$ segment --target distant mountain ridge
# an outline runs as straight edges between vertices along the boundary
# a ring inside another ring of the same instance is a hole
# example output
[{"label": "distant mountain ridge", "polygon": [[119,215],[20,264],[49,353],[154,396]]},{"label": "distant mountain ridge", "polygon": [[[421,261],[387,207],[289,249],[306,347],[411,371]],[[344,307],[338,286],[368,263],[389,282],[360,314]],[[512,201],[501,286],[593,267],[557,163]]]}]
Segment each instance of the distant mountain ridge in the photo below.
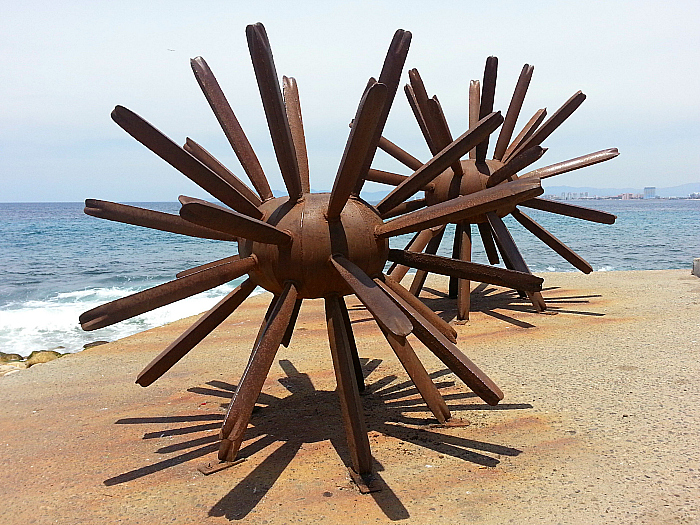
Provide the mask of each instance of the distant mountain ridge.
[{"label": "distant mountain ridge", "polygon": [[[611,196],[615,196],[624,193],[643,194],[643,188],[635,188],[631,187],[615,188],[578,187],[564,186],[549,186],[544,181],[545,194],[556,195],[561,195],[561,193],[583,193],[588,192],[589,197],[598,196],[604,197]],[[700,192],[700,182],[698,183],[688,183],[676,186],[663,188],[659,187],[656,188],[656,195],[660,197],[687,197],[691,193],[696,193]],[[369,203],[375,204],[383,199],[393,187],[384,191],[375,191],[373,192],[363,191],[360,196]],[[275,197],[286,196],[286,191],[274,189],[273,193]],[[311,188],[313,193],[318,193],[329,192],[332,190],[319,190]]]},{"label": "distant mountain ridge", "polygon": [[[542,185],[545,189],[545,194],[558,195],[562,193],[583,193],[588,192],[589,197],[596,196],[615,196],[624,193],[643,194],[643,188],[634,188],[630,187],[620,188],[570,187],[572,186],[550,186],[545,183]],[[695,193],[700,192],[700,183],[689,183],[671,187],[656,187],[656,195],[662,197],[687,197],[691,193]]]}]

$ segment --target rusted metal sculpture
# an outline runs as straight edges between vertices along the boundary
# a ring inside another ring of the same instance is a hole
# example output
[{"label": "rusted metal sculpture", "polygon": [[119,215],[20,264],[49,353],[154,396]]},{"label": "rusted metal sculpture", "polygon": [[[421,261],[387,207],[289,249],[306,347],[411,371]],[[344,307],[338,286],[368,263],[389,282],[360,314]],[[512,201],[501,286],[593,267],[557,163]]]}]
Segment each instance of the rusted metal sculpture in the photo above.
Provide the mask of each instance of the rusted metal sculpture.
[{"label": "rusted metal sculpture", "polygon": [[[370,169],[366,179],[398,186],[376,206],[382,217],[386,218],[452,199],[460,195],[469,195],[510,184],[514,180],[538,180],[574,170],[612,159],[618,155],[617,149],[607,149],[537,169],[518,176],[520,172],[542,157],[546,150],[540,144],[584,102],[585,96],[580,90],[568,100],[545,122],[546,109],[538,110],[511,143],[511,139],[533,72],[533,66],[524,64],[496,143],[492,159],[486,159],[490,133],[496,128],[484,128],[477,145],[469,150],[469,159],[459,160],[468,151],[458,146],[460,138],[454,141],[437,97],[430,98],[416,68],[409,72],[410,83],[405,86],[405,93],[424,137],[432,154],[451,159],[450,167],[441,172],[435,170],[420,177],[411,177]],[[580,271],[589,273],[593,270],[585,260],[513,204],[508,204],[456,223],[452,258],[463,261],[471,261],[471,224],[477,224],[490,264],[499,264],[498,251],[507,267],[529,274],[529,269],[501,218],[510,213],[518,222]],[[436,253],[445,231],[444,224],[417,233],[403,252],[391,252],[389,258],[395,263],[388,274],[400,282],[410,266],[418,269],[409,290],[418,296],[428,272],[447,273],[430,264],[430,254]],[[469,128],[478,127],[493,111],[498,59],[492,56],[487,58],[482,84],[477,80],[471,81],[469,95]],[[614,223],[616,216],[608,213],[575,205],[536,198],[518,202],[518,205],[585,220],[609,224]],[[468,320],[470,305],[470,281],[452,276],[450,280],[450,297],[457,297],[457,320]],[[413,170],[425,170],[424,164],[382,136],[377,146]],[[540,293],[516,288],[522,296],[528,296],[537,312],[545,311],[546,305]],[[423,199],[407,200],[421,190],[426,193]]]},{"label": "rusted metal sculpture", "polygon": [[[136,383],[146,387],[163,375],[246,299],[257,285],[275,294],[223,423],[219,456],[222,463],[235,461],[253,409],[280,344],[288,346],[302,299],[324,297],[329,338],[351,458],[351,472],[360,485],[371,473],[371,455],[359,393],[365,386],[344,297],[353,293],[371,313],[434,416],[442,423],[451,417],[448,407],[405,337],[411,332],[482,399],[495,406],[504,396],[497,386],[457,348],[455,330],[382,271],[390,255],[414,257],[388,247],[389,237],[473,218],[537,197],[542,191],[538,178],[515,181],[427,207],[385,222],[375,208],[358,197],[377,148],[400,78],[412,35],[400,29],[394,36],[378,81],[371,78],[361,99],[331,193],[310,194],[306,150],[297,85],[293,78],[283,77],[284,92],[280,88],[266,32],[260,23],[246,27],[248,43],[276,156],[289,196],[274,199],[262,168],[211,70],[201,57],[191,61],[195,76],[256,191],[252,190],[189,137],[182,148],[132,111],[117,105],[111,116],[123,129],[228,207],[182,196],[179,216],[104,201],[86,200],[87,215],[190,236],[238,242],[239,254],[178,273],[177,279],[87,311],[79,317],[83,330],[102,328],[249,274],[246,280],[198,320],[140,373]],[[541,289],[542,280],[530,274],[423,254],[426,263],[456,277],[502,284],[534,293]],[[503,121],[499,113],[488,113],[456,142],[462,154],[477,145]],[[449,147],[419,168],[409,180],[423,180],[427,174],[439,175],[456,160]]]}]

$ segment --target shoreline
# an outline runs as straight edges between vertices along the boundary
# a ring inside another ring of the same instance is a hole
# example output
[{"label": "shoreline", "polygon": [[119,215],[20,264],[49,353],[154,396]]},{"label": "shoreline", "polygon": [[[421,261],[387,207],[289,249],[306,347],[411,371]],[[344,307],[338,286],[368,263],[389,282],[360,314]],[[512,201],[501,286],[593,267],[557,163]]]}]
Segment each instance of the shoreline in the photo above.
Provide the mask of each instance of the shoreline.
[{"label": "shoreline", "polygon": [[[363,397],[376,469],[385,488],[373,497],[358,494],[343,465],[347,460],[321,301],[305,301],[289,348],[280,348],[244,444],[246,462],[205,478],[195,468],[216,456],[218,427],[269,302],[264,293],[250,299],[165,376],[147,389],[133,384],[138,371],[193,322],[187,318],[52,361],[0,379],[4,490],[10,505],[1,509],[2,523],[99,522],[155,523],[177,517],[178,523],[261,523],[308,522],[345,523],[350,515],[355,523],[464,523],[646,523],[695,522],[698,518],[700,452],[694,443],[700,423],[696,408],[700,402],[700,280],[685,269],[548,274],[543,294],[555,315],[537,315],[511,292],[491,285],[471,294],[474,310],[470,323],[456,326],[459,347],[501,387],[507,397],[496,408],[485,405],[416,342],[414,347],[446,398],[454,417],[470,422],[466,427],[436,428],[427,409],[412,391],[406,375],[367,312],[352,299],[348,304],[369,390]],[[432,307],[449,315],[450,303],[443,296],[447,280],[432,277],[422,298]]]},{"label": "shoreline", "polygon": [[[16,345],[12,342],[5,342],[0,351],[0,365],[3,361],[2,354],[19,354],[24,361],[33,353],[41,351],[57,351],[63,355],[78,353],[82,352],[86,347],[107,342],[115,342],[130,336],[184,319],[196,317],[207,311],[207,304],[213,306],[219,300],[225,296],[228,291],[223,291],[217,295],[211,297],[201,305],[202,311],[181,317],[173,317],[172,313],[168,316],[164,310],[155,310],[154,316],[166,315],[169,319],[161,324],[157,324],[157,320],[148,321],[139,317],[125,321],[132,324],[141,323],[151,324],[144,328],[130,328],[118,325],[106,328],[107,332],[102,333],[86,332],[81,331],[77,322],[77,318],[82,311],[111,300],[107,299],[98,303],[76,309],[75,313],[76,324],[68,327],[63,331],[67,334],[63,339],[59,336],[55,335],[49,338],[47,344],[32,344],[29,348]],[[533,272],[539,276],[545,278],[545,285],[549,275],[580,273],[573,268],[569,271],[547,271]],[[601,267],[592,273],[605,272],[663,271],[665,270],[611,270],[606,267]],[[175,303],[169,307],[175,309],[193,310],[183,303]],[[264,294],[270,292],[258,287],[252,294]],[[76,344],[76,330],[83,340]],[[59,308],[65,308],[67,304],[55,304]],[[22,311],[22,308],[7,311],[12,312]],[[410,270],[408,275],[414,274],[416,270]],[[71,291],[58,294],[70,295]],[[692,260],[689,272],[692,271]],[[675,268],[680,271],[686,268]],[[45,302],[51,302],[49,297]],[[117,334],[116,338],[109,337]],[[404,284],[409,281],[407,277]]]},{"label": "shoreline", "polygon": [[[74,302],[62,302],[57,299],[61,296],[87,295],[91,290],[81,289],[71,292],[56,292],[42,300],[31,300],[18,304],[16,308],[0,310],[0,315],[4,314],[8,316],[0,327],[0,359],[3,354],[18,354],[25,358],[34,352],[56,350],[63,354],[80,353],[88,345],[104,342],[113,342],[128,336],[189,317],[200,315],[235,288],[240,279],[230,283],[226,283],[220,287],[166,306],[95,332],[86,332],[81,329],[78,320],[80,314],[97,306],[142,290],[146,288],[120,290],[112,288],[106,293],[102,290],[92,290],[93,294],[97,296],[84,303]],[[53,323],[48,328],[43,320],[54,317]],[[38,342],[37,332],[42,333],[45,342]],[[252,294],[264,293],[263,289],[257,289]],[[162,283],[152,283],[149,287]],[[12,340],[13,334],[17,339]]]}]

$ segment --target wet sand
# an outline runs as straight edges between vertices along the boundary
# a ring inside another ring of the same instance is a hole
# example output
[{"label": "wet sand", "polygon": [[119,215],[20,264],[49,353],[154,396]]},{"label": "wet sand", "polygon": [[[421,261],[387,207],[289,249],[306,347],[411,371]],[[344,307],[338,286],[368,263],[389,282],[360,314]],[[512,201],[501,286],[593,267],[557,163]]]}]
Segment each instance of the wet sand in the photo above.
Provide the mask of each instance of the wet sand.
[{"label": "wet sand", "polygon": [[[555,315],[538,315],[512,292],[491,285],[478,287],[472,294],[474,311],[468,324],[457,326],[459,347],[501,387],[506,397],[497,407],[487,406],[414,339],[414,348],[434,377],[454,416],[465,425],[441,429],[427,410],[369,314],[352,298],[350,311],[368,388],[363,397],[375,465],[383,491],[362,496],[351,482],[344,464],[348,461],[321,301],[304,302],[290,347],[280,349],[256,409],[241,453],[247,461],[207,477],[197,471],[197,465],[216,460],[218,430],[270,298],[269,294],[254,296],[157,383],[145,389],[133,383],[138,372],[193,321],[193,317],[0,378],[0,445],[2,470],[0,524],[87,523],[390,523],[642,523],[700,523],[700,454],[698,447],[700,392],[700,280],[687,270],[546,274],[544,297]],[[454,303],[444,299],[445,279],[431,279],[423,299],[448,318],[454,316]]]}]

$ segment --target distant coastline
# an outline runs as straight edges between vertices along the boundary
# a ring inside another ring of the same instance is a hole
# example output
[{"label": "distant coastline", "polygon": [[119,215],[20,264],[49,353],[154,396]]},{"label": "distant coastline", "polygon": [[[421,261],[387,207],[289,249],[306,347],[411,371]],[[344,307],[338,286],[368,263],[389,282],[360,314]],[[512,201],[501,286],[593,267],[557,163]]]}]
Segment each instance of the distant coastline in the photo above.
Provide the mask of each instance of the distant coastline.
[{"label": "distant coastline", "polygon": [[[577,187],[558,185],[560,186],[549,186],[546,181],[542,181],[545,192],[543,197],[557,200],[643,200],[645,195],[644,188],[623,187],[618,188]],[[682,185],[667,187],[654,187],[654,199],[670,199],[674,200],[685,199],[700,199],[700,183],[688,183]],[[384,191],[362,191],[362,198],[371,203],[378,202],[388,194],[390,189]]]},{"label": "distant coastline", "polygon": [[[636,188],[629,187],[617,188],[609,188],[558,186],[550,186],[544,183],[545,193],[544,197],[559,200],[575,200],[579,199],[588,200],[614,199],[625,200],[643,199],[647,200],[654,199],[700,199],[700,183],[690,183],[669,187],[658,187]],[[645,192],[646,188],[653,191]]]}]

